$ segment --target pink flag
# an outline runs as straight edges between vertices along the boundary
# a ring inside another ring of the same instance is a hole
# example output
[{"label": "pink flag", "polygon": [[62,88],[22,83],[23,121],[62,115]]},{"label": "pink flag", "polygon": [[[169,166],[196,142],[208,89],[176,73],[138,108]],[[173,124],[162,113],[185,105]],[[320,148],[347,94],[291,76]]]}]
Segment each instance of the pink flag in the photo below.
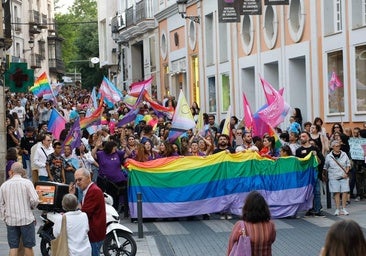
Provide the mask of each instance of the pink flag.
[{"label": "pink flag", "polygon": [[269,105],[275,100],[276,94],[278,94],[278,93],[273,87],[270,83],[260,76],[260,80],[264,91],[267,102],[268,106]]},{"label": "pink flag", "polygon": [[154,77],[152,77],[147,80],[142,81],[140,82],[132,83],[130,86],[130,90],[129,95],[137,97],[140,93],[143,90],[147,90],[151,85],[153,78]]},{"label": "pink flag", "polygon": [[329,85],[330,91],[334,91],[337,88],[343,87],[343,85],[337,74],[333,71],[331,77],[330,82],[329,80]]},{"label": "pink flag", "polygon": [[248,102],[246,97],[244,93],[243,94],[243,98],[244,116],[244,124],[246,129],[251,130],[252,130],[253,126],[253,118],[249,103]]}]

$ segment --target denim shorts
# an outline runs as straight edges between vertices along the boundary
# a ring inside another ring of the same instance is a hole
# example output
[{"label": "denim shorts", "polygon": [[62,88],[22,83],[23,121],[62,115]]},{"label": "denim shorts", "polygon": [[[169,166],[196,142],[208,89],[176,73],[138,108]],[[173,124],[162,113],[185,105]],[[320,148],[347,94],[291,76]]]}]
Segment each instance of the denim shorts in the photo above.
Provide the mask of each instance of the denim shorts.
[{"label": "denim shorts", "polygon": [[36,245],[35,232],[35,222],[31,222],[33,223],[27,225],[21,226],[8,226],[7,224],[7,237],[9,246],[11,249],[20,247],[19,246],[19,242],[21,236],[22,238],[24,247],[27,248],[31,248],[35,246]]},{"label": "denim shorts", "polygon": [[350,191],[349,182],[349,178],[345,178],[347,179],[338,179],[340,180],[330,179],[329,182],[329,191],[333,193],[339,193],[348,192]]}]

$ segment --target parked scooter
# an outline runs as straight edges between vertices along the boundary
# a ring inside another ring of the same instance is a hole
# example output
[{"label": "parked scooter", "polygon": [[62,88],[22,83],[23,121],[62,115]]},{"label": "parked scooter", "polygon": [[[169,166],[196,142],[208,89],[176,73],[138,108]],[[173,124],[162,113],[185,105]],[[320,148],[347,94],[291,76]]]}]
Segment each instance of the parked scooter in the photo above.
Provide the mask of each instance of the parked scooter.
[{"label": "parked scooter", "polygon": [[[102,246],[102,251],[105,256],[116,255],[128,255],[135,256],[137,251],[137,246],[135,241],[132,236],[132,231],[123,225],[119,221],[119,215],[117,211],[113,208],[113,200],[111,196],[105,193],[104,194],[106,205],[106,220],[107,226],[106,233],[106,237]],[[48,212],[40,217],[44,223],[39,229],[37,233],[38,233],[41,239],[40,247],[42,256],[49,256],[51,251],[51,245],[50,241],[54,239],[53,233],[53,229],[54,221],[56,216],[61,214],[57,212]]]}]

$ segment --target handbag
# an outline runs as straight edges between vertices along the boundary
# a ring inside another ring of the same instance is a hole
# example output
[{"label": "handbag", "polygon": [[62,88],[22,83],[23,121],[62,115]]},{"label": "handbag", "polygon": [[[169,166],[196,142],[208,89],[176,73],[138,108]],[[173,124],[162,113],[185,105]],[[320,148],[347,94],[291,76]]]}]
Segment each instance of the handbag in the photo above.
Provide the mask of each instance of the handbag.
[{"label": "handbag", "polygon": [[69,256],[69,252],[67,234],[66,221],[66,217],[67,216],[63,215],[62,220],[61,230],[59,235],[56,239],[52,240],[51,241],[51,248],[52,256]]},{"label": "handbag", "polygon": [[252,254],[250,237],[246,235],[245,225],[244,221],[241,221],[241,224],[242,234],[239,238],[237,242],[234,244],[230,253],[229,256],[251,256]]}]

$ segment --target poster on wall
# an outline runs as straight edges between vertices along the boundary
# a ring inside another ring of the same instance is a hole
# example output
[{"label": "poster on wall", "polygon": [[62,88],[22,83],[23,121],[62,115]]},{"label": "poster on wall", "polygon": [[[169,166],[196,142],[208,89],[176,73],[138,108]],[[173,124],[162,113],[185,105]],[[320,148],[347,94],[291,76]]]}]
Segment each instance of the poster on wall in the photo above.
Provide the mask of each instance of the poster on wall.
[{"label": "poster on wall", "polygon": [[265,0],[265,5],[289,5],[289,0]]},{"label": "poster on wall", "polygon": [[223,23],[240,22],[240,10],[239,6],[242,1],[234,0],[218,0],[218,1],[219,23]]},{"label": "poster on wall", "polygon": [[238,2],[240,2],[240,15],[261,15],[262,13],[262,1],[260,0],[243,0]]}]

